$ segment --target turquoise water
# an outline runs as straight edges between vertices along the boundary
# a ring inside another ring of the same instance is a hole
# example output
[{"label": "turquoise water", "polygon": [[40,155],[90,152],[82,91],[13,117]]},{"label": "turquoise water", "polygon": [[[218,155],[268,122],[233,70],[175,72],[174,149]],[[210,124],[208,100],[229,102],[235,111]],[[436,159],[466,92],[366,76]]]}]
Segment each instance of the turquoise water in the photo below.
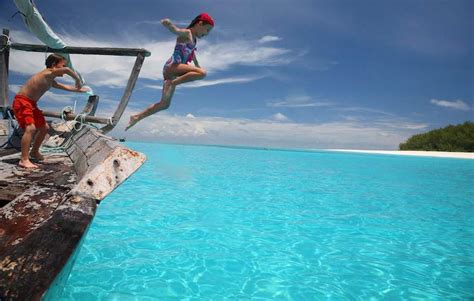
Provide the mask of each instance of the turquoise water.
[{"label": "turquoise water", "polygon": [[101,203],[66,285],[63,294],[58,300],[414,300],[471,300],[474,296],[474,225],[473,221],[474,189],[474,160],[447,159],[323,152],[303,152],[196,146],[130,143],[130,147],[146,154],[149,160],[142,168]]}]

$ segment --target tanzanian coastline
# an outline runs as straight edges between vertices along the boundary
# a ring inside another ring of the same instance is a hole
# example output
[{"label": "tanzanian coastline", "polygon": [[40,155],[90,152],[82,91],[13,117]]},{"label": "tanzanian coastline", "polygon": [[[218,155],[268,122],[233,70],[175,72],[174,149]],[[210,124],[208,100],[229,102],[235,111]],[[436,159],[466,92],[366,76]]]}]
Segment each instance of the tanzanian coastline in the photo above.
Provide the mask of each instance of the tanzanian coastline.
[{"label": "tanzanian coastline", "polygon": [[361,153],[377,154],[398,155],[412,156],[431,157],[447,158],[470,159],[474,159],[474,153],[468,152],[449,152],[427,151],[401,151],[397,150],[393,151],[383,150],[365,150],[343,149],[326,149],[326,151],[346,152]]}]

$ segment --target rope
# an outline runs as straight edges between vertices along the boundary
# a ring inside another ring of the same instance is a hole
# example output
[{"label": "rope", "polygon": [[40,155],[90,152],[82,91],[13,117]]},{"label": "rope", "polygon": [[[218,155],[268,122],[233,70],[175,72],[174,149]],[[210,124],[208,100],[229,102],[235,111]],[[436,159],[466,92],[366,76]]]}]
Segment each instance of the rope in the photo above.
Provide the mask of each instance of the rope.
[{"label": "rope", "polygon": [[[74,120],[76,123],[74,125],[74,130],[79,131],[84,127],[85,123],[85,117],[88,115],[84,113],[80,114],[78,114],[74,119]],[[77,128],[76,126],[78,122],[78,117],[79,119],[79,127]]]},{"label": "rope", "polygon": [[10,18],[9,21],[11,22],[16,15],[19,14],[23,16],[25,18],[27,18],[27,16],[23,13],[20,11],[15,12]]},{"label": "rope", "polygon": [[71,106],[67,106],[63,108],[61,112],[61,119],[65,122],[66,122],[66,118],[64,117],[68,114],[67,113],[73,112],[73,108]]},{"label": "rope", "polygon": [[[75,130],[73,131],[78,131],[82,130],[86,126],[91,126],[85,123],[85,117],[88,115],[84,113],[76,115],[74,119],[74,124],[72,128],[68,125],[66,118],[67,113],[73,112],[73,108],[71,106],[67,106],[62,109],[61,114],[61,119],[66,127],[68,128],[69,132]],[[47,146],[46,145],[41,147],[41,151],[47,153],[55,153],[62,152],[74,143],[74,139],[67,139],[66,142],[57,147]],[[65,132],[57,136],[61,137]],[[79,124],[79,127],[76,125]]]}]

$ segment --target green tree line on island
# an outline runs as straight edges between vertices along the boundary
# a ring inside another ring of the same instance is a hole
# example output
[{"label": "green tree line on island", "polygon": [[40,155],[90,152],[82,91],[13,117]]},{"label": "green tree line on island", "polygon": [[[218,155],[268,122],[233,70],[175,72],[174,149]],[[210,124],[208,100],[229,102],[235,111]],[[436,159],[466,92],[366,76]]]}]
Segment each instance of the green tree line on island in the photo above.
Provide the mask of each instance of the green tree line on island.
[{"label": "green tree line on island", "polygon": [[446,127],[430,131],[430,132],[415,135],[409,138],[406,142],[399,145],[400,150],[412,150],[435,151],[460,152],[474,152],[474,122],[465,121],[465,123],[457,125],[450,125]]}]

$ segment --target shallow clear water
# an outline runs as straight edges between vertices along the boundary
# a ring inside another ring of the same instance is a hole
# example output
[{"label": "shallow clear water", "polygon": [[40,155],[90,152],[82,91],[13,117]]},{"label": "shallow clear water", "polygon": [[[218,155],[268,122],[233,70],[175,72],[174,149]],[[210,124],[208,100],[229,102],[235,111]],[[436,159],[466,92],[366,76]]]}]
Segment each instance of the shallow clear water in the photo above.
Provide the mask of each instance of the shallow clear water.
[{"label": "shallow clear water", "polygon": [[61,297],[57,300],[268,300],[465,300],[474,298],[474,160],[447,159],[323,152],[302,152],[195,146],[129,143],[130,147],[146,154],[149,159],[142,168],[101,203]]}]

